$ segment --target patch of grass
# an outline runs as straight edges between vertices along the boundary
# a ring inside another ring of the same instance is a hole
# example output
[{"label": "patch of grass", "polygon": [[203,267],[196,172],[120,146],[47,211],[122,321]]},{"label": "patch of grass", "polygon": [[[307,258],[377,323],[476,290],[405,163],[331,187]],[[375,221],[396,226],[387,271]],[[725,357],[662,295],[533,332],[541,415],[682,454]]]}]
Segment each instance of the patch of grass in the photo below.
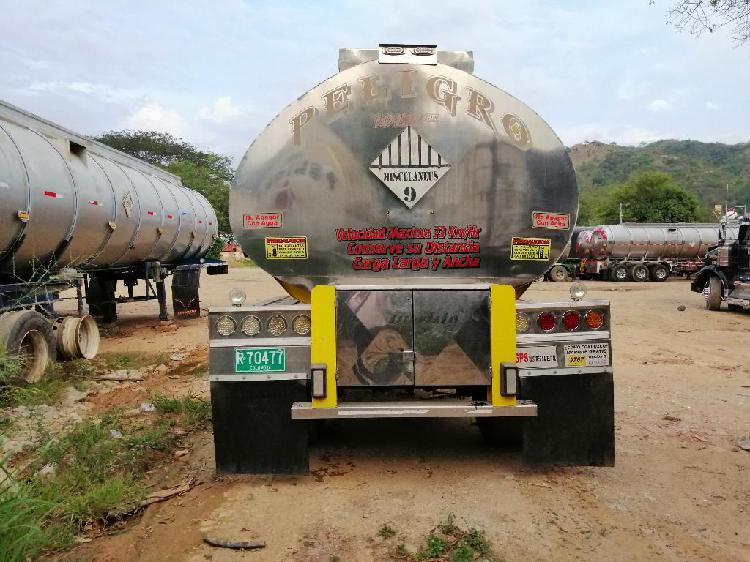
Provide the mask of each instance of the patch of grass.
[{"label": "patch of grass", "polygon": [[426,542],[426,544],[417,554],[416,558],[420,561],[436,558],[446,553],[448,546],[446,540],[431,533]]},{"label": "patch of grass", "polygon": [[50,522],[53,515],[60,507],[57,503],[39,497],[32,485],[15,481],[0,462],[0,560],[12,562],[26,560],[35,557],[45,549],[61,549],[72,545],[74,536],[71,529],[63,523]]},{"label": "patch of grass", "polygon": [[256,263],[252,259],[248,258],[242,259],[237,259],[233,257],[229,257],[227,261],[229,267],[233,268],[237,267],[238,268],[248,268],[257,267]]},{"label": "patch of grass", "polygon": [[99,370],[135,370],[152,365],[156,365],[167,362],[169,358],[168,353],[147,353],[143,352],[133,353],[126,353],[104,353],[99,355],[94,361]]},{"label": "patch of grass", "polygon": [[[85,528],[104,527],[114,521],[137,511],[147,492],[143,479],[146,471],[166,459],[178,439],[169,431],[175,422],[164,415],[135,419],[122,417],[119,411],[112,411],[97,419],[86,419],[62,437],[54,438],[40,423],[38,428],[41,444],[37,450],[37,456],[20,474],[13,476],[0,464],[0,560],[13,562],[25,560],[40,553],[68,548],[73,544],[73,538]],[[172,414],[186,418],[184,413]]]},{"label": "patch of grass", "polygon": [[45,378],[39,382],[20,384],[18,378],[22,365],[22,359],[16,356],[8,354],[0,348],[0,408],[14,407],[19,405],[32,406],[44,404],[52,404],[58,401],[68,386],[72,386],[81,391],[85,384],[85,379],[90,372],[95,369],[88,361],[73,361],[62,363],[52,363],[45,374]]},{"label": "patch of grass", "polygon": [[191,429],[195,429],[207,426],[210,420],[211,412],[211,406],[209,401],[189,394],[181,398],[177,398],[159,394],[152,397],[152,402],[160,413],[179,414],[183,415],[185,425]]},{"label": "patch of grass", "polygon": [[20,373],[22,363],[20,358],[0,352],[0,408],[14,407],[20,405],[32,406],[43,404],[50,404],[58,401],[61,395],[70,382],[65,374],[56,367],[49,369],[44,379],[36,383],[18,385],[18,373]]},{"label": "patch of grass", "polygon": [[385,540],[389,539],[396,535],[396,531],[391,527],[387,524],[385,524],[378,530],[378,536]]},{"label": "patch of grass", "polygon": [[398,544],[391,559],[400,562],[421,562],[425,561],[456,562],[500,562],[500,558],[495,555],[483,531],[473,528],[465,530],[456,525],[454,514],[449,514],[445,521],[438,524],[429,534],[423,547],[414,554],[408,551],[404,544]]}]

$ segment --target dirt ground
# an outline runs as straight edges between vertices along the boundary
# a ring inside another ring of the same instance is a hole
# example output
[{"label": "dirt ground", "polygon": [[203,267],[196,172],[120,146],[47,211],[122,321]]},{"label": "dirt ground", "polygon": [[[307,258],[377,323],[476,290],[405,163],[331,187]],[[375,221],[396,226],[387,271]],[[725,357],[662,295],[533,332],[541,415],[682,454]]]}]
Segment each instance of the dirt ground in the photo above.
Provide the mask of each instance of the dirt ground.
[{"label": "dirt ground", "polygon": [[[616,405],[617,460],[615,468],[565,468],[531,469],[521,464],[518,451],[488,449],[469,420],[361,420],[334,425],[311,451],[311,475],[295,477],[214,477],[211,432],[198,434],[188,460],[170,468],[177,476],[194,475],[200,483],[187,494],[150,507],[124,530],[77,548],[69,558],[103,561],[355,561],[387,560],[399,542],[414,551],[436,524],[452,512],[460,524],[482,528],[503,560],[750,560],[750,454],[736,447],[737,439],[750,433],[750,314],[705,311],[702,296],[690,292],[687,281],[671,280],[665,283],[634,284],[588,283],[589,296],[612,301]],[[179,322],[177,331],[159,331],[155,302],[122,306],[118,333],[103,340],[102,351],[160,351],[180,346],[190,350],[197,366],[205,365],[207,338],[206,318]],[[243,287],[251,301],[283,293],[273,280],[257,268],[236,268],[228,276],[202,277],[203,306],[226,305],[231,287]],[[268,544],[264,550],[242,553],[203,545],[203,534],[234,540],[262,539]],[[166,375],[153,383],[176,394],[190,390],[208,396],[206,376],[186,378]],[[569,284],[536,283],[524,298],[551,301],[567,295]],[[385,522],[397,531],[396,537],[384,541],[376,533]],[[136,404],[143,398],[130,392],[118,398]]]}]

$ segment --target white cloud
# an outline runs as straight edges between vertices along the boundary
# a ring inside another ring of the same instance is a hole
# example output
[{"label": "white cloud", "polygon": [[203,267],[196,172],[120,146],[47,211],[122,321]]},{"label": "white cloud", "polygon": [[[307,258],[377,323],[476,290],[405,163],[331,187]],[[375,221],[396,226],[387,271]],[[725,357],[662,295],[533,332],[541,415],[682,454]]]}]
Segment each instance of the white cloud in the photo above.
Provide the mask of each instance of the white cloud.
[{"label": "white cloud", "polygon": [[648,109],[653,112],[657,112],[669,109],[671,108],[672,104],[668,101],[664,99],[653,99],[648,105]]},{"label": "white cloud", "polygon": [[164,108],[159,104],[154,102],[141,107],[125,119],[123,124],[125,128],[138,130],[161,131],[172,133],[173,135],[180,136],[185,135],[187,128],[186,123],[182,116],[176,111]]},{"label": "white cloud", "polygon": [[651,86],[649,82],[643,81],[639,81],[632,79],[628,79],[619,85],[617,91],[617,98],[623,101],[633,101],[646,95]]},{"label": "white cloud", "polygon": [[709,101],[708,100],[705,104],[705,107],[710,110],[715,111],[719,109],[720,109],[719,105],[713,102]]},{"label": "white cloud", "polygon": [[225,96],[217,99],[213,105],[209,107],[203,107],[198,112],[198,116],[203,119],[209,120],[215,123],[220,124],[228,119],[239,116],[243,114],[243,110],[232,103],[231,97]]},{"label": "white cloud", "polygon": [[92,97],[99,101],[110,103],[119,103],[133,101],[143,97],[144,93],[140,91],[129,89],[112,87],[106,84],[77,81],[70,82],[62,81],[49,81],[45,82],[37,81],[28,86],[28,91],[35,93],[40,93],[44,92],[53,93],[69,93],[80,94]]}]

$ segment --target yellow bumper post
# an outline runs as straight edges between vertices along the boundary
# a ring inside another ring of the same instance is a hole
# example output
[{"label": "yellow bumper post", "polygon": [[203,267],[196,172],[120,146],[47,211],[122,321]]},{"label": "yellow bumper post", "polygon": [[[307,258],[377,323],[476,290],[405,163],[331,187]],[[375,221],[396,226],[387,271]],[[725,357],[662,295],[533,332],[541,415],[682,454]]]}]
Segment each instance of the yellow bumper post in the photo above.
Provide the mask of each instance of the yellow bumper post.
[{"label": "yellow bumper post", "polygon": [[489,402],[494,406],[516,406],[516,396],[505,397],[500,394],[501,382],[501,363],[516,363],[516,297],[514,287],[507,285],[491,285],[490,290],[491,367],[492,379]]},{"label": "yellow bumper post", "polygon": [[311,364],[325,364],[327,368],[326,389],[326,396],[322,398],[312,398],[312,408],[331,408],[337,406],[336,367],[336,333],[335,310],[335,286],[319,285],[313,288],[311,299]]}]

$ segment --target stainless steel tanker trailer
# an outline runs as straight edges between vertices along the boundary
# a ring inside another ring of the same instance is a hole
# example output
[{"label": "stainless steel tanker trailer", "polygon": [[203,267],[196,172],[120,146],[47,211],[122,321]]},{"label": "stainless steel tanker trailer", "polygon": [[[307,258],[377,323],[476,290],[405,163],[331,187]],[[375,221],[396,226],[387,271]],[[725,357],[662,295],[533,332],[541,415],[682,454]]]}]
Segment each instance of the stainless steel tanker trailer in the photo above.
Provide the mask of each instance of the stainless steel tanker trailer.
[{"label": "stainless steel tanker trailer", "polygon": [[209,371],[218,472],[287,473],[308,471],[308,427],[320,421],[385,418],[473,418],[491,441],[522,433],[524,458],[530,462],[603,465],[614,463],[613,386],[609,301],[568,300],[540,303],[519,299],[527,287],[554,263],[570,237],[579,204],[576,177],[565,148],[550,127],[531,109],[507,93],[474,76],[472,53],[436,51],[435,46],[382,45],[378,50],[340,50],[339,73],[317,85],[281,111],[257,137],[241,161],[229,198],[232,229],[247,255],[281,283],[290,297],[265,303],[245,304],[242,286],[233,291],[230,306],[209,310]]},{"label": "stainless steel tanker trailer", "polygon": [[[719,224],[701,223],[624,223],[616,225],[603,225],[592,227],[581,227],[581,232],[575,234],[570,254],[562,259],[546,275],[552,280],[566,280],[557,271],[561,266],[573,277],[619,281],[664,281],[671,275],[693,276],[702,266],[704,258],[710,249],[719,245]],[[729,227],[727,235],[736,239],[738,227]]]},{"label": "stainless steel tanker trailer", "polygon": [[[183,187],[179,178],[118,151],[74,133],[6,103],[0,101],[0,345],[11,351],[22,351],[30,360],[25,372],[28,380],[39,379],[58,348],[63,356],[94,356],[98,346],[98,330],[94,320],[84,314],[84,297],[91,312],[109,322],[116,318],[115,284],[122,280],[128,288],[127,301],[157,298],[162,319],[166,319],[165,277],[175,271],[176,295],[188,279],[197,291],[195,270],[217,236],[217,220],[211,205],[201,194]],[[78,303],[78,318],[57,318],[52,307],[64,290],[76,288]],[[134,287],[141,279],[146,286],[146,295],[134,295]],[[194,312],[195,302],[184,308],[176,302],[176,311]]]}]

